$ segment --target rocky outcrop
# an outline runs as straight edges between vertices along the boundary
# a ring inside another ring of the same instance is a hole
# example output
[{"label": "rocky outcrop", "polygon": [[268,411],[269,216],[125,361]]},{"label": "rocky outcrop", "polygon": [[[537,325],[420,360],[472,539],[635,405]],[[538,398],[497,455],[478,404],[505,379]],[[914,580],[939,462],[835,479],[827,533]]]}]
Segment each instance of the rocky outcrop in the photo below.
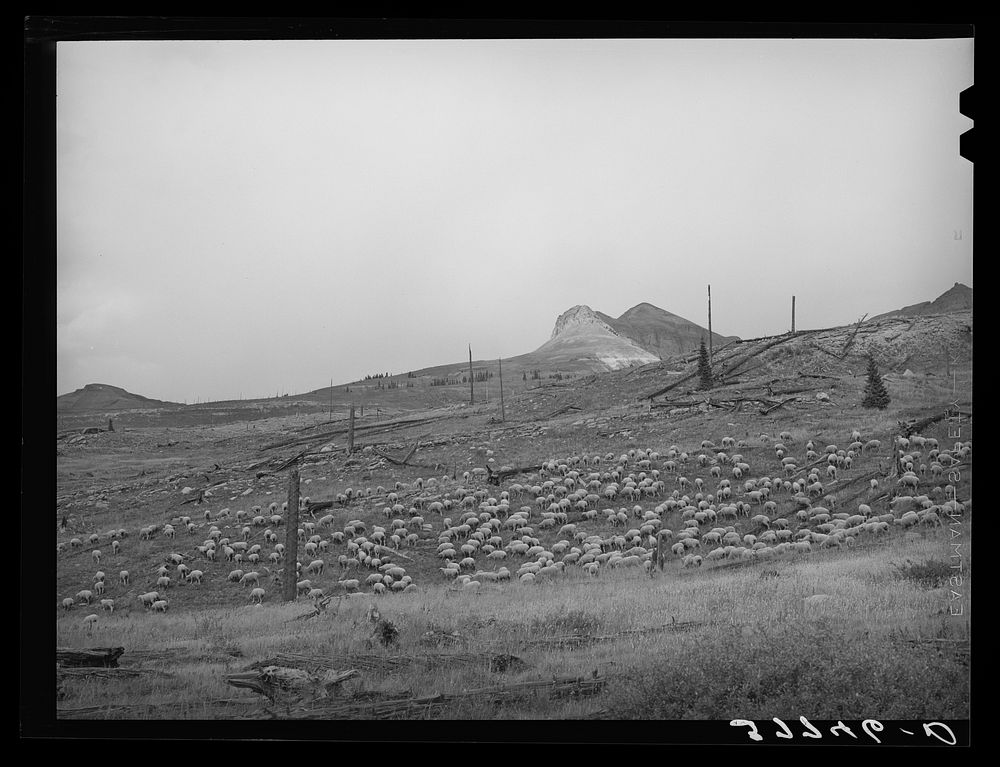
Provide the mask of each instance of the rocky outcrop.
[{"label": "rocky outcrop", "polygon": [[532,354],[544,356],[549,362],[594,360],[610,370],[656,362],[659,358],[630,339],[621,335],[588,306],[578,304],[560,315],[555,324],[550,339]]}]

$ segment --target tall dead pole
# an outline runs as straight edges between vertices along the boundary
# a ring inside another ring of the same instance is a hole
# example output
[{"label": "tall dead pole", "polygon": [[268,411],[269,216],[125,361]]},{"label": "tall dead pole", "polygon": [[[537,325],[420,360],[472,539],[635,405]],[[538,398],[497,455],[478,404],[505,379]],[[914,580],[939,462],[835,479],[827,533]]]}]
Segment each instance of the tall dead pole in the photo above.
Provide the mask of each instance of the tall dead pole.
[{"label": "tall dead pole", "polygon": [[474,404],[473,369],[472,359],[471,344],[469,346],[469,372],[470,394],[470,405]]},{"label": "tall dead pole", "polygon": [[349,411],[348,442],[347,451],[349,455],[353,454],[354,448],[355,422],[355,406],[352,404]]},{"label": "tall dead pole", "polygon": [[283,553],[284,559],[284,569],[282,581],[282,599],[287,602],[296,600],[297,591],[297,558],[299,495],[299,469],[294,469],[290,472],[289,480],[286,517],[285,521],[286,529],[285,549]]},{"label": "tall dead pole", "polygon": [[791,301],[791,332],[795,334],[795,297],[793,294]]},{"label": "tall dead pole", "polygon": [[502,358],[498,358],[499,369],[500,387],[501,420],[505,422],[505,414],[504,405],[503,390],[502,367]]},{"label": "tall dead pole", "polygon": [[709,343],[709,361],[711,362],[713,355],[712,323],[711,316],[711,289],[709,283],[708,288],[708,321]]},{"label": "tall dead pole", "polygon": [[329,416],[332,420],[333,402],[333,380],[331,377],[330,392],[330,412]]}]

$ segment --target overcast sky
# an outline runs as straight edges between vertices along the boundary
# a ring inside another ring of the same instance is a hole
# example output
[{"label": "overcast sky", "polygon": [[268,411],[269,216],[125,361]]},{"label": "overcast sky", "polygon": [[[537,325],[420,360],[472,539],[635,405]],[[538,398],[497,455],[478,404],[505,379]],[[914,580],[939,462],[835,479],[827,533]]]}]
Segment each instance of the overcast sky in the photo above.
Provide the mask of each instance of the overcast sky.
[{"label": "overcast sky", "polygon": [[547,341],[558,314],[579,303],[615,317],[644,300],[705,326],[707,284],[712,283],[714,331],[745,338],[786,332],[794,293],[797,329],[838,325],[938,296],[957,281],[972,286],[972,165],[958,156],[959,136],[973,124],[958,112],[960,91],[973,83],[972,40],[631,40],[156,42],[59,42],[57,46],[57,386],[60,395],[97,381],[159,399],[189,402],[303,392],[385,370],[394,373],[463,360],[470,342],[476,359],[525,354]]}]

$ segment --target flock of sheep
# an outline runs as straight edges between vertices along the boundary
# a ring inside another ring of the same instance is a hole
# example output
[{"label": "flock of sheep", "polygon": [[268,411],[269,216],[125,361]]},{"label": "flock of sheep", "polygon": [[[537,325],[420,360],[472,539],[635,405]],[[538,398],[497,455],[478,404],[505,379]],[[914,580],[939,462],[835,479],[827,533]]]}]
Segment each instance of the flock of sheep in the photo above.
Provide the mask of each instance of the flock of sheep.
[{"label": "flock of sheep", "polygon": [[[971,441],[942,450],[934,439],[917,436],[895,439],[889,456],[902,470],[892,477],[886,504],[877,478],[859,491],[867,502],[849,506],[835,493],[849,482],[848,474],[876,455],[886,458],[881,443],[853,431],[846,447],[798,442],[786,431],[776,440],[761,434],[756,445],[729,437],[687,451],[674,444],[662,452],[634,448],[623,454],[585,455],[547,461],[539,471],[503,489],[486,484],[486,470],[467,472],[460,482],[447,477],[339,493],[335,499],[343,507],[384,517],[382,525],[352,519],[335,531],[335,513],[316,518],[308,513],[309,497],[300,499],[299,547],[306,557],[295,565],[296,592],[316,602],[334,592],[384,594],[418,588],[400,561],[412,561],[402,549],[435,545],[442,576],[460,590],[475,591],[487,584],[516,580],[529,584],[579,570],[592,577],[612,568],[697,568],[707,562],[748,561],[853,545],[859,539],[883,537],[893,529],[942,525],[944,516],[964,513],[956,482],[937,483],[960,476],[952,467],[971,462]],[[56,553],[67,554],[88,544],[96,570],[92,584],[61,600],[63,610],[96,604],[109,613],[116,609],[113,594],[132,599],[149,612],[167,612],[171,590],[179,586],[197,588],[209,580],[230,582],[246,602],[259,605],[267,598],[266,584],[280,591],[286,568],[284,545],[274,529],[283,526],[286,507],[273,502],[267,509],[204,511],[204,523],[183,515],[166,524],[140,527],[137,547],[158,538],[188,540],[207,528],[202,541],[171,553],[139,583],[123,568],[113,584],[100,567],[103,559],[120,560],[130,534],[122,528],[58,544]],[[773,451],[774,459],[748,456],[762,449]],[[99,621],[96,612],[84,618],[88,631]],[[110,555],[96,547],[106,542]]]}]

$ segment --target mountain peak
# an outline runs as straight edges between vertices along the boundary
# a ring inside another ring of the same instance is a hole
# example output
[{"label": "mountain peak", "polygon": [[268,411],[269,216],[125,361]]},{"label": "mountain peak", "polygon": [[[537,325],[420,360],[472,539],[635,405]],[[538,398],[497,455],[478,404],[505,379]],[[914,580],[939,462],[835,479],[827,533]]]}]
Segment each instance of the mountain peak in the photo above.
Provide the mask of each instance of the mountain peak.
[{"label": "mountain peak", "polygon": [[590,307],[586,305],[576,305],[562,313],[557,319],[549,340],[565,334],[578,334],[595,328],[617,335],[613,329]]},{"label": "mountain peak", "polygon": [[641,302],[621,314],[617,319],[622,320],[627,320],[634,317],[660,316],[663,317],[675,317],[677,316],[652,304],[647,302]]}]

